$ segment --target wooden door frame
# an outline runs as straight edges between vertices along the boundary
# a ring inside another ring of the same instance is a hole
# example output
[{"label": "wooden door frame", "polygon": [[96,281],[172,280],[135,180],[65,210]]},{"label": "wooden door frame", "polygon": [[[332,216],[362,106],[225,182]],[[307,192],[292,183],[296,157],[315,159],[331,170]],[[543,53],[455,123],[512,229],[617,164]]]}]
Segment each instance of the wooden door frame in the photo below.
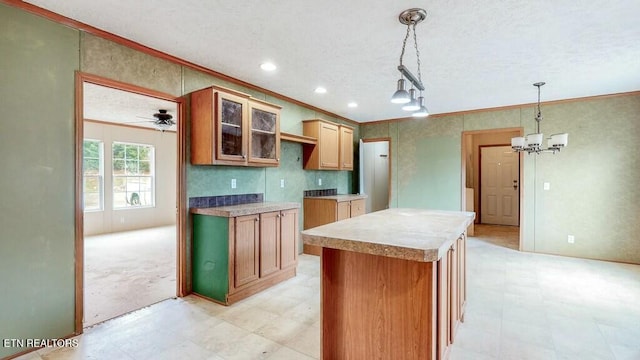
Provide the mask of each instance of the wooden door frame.
[{"label": "wooden door frame", "polygon": [[177,124],[176,205],[177,210],[176,219],[176,295],[180,297],[188,295],[187,280],[186,225],[187,221],[186,186],[186,126],[185,97],[179,97],[134,85],[91,74],[76,71],[75,76],[75,227],[75,299],[74,322],[74,334],[81,334],[83,330],[84,300],[84,219],[82,189],[83,178],[82,173],[83,162],[84,118],[83,86],[85,82],[174,102],[177,106],[178,118]]},{"label": "wooden door frame", "polygon": [[361,139],[363,143],[378,142],[384,142],[384,141],[388,142],[388,150],[389,152],[388,157],[389,161],[388,166],[388,208],[391,208],[392,188],[392,141],[391,137],[381,137],[377,138],[365,138]]},{"label": "wooden door frame", "polygon": [[[461,136],[461,181],[460,185],[461,197],[460,209],[464,211],[466,207],[466,181],[467,153],[468,149],[466,144],[469,139],[473,139],[473,135],[493,133],[500,133],[517,131],[521,137],[524,133],[524,127],[512,127],[510,128],[503,128],[479,130],[462,131]],[[523,251],[523,239],[525,232],[526,223],[525,202],[525,190],[523,185],[524,173],[524,153],[520,152],[519,155],[519,176],[520,180],[519,189],[519,195],[520,199],[519,206],[519,250]]]}]

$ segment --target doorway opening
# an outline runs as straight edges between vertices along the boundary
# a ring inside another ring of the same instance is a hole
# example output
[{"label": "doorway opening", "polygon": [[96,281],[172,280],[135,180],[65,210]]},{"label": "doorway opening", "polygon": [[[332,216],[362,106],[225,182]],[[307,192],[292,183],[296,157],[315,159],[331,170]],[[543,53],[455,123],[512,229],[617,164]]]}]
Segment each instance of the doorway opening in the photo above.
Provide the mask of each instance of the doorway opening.
[{"label": "doorway opening", "polygon": [[512,151],[510,141],[512,137],[519,136],[522,132],[522,128],[509,128],[462,132],[462,210],[476,212],[476,217],[474,225],[469,231],[471,236],[482,236],[486,233],[497,234],[503,234],[497,244],[516,249],[521,249],[523,194],[521,183],[523,169],[520,165],[521,155]]},{"label": "doorway opening", "polygon": [[391,155],[390,138],[378,138],[374,139],[361,139],[359,152],[360,160],[359,177],[360,175],[360,193],[367,195],[365,208],[367,213],[383,210],[389,208],[390,201],[391,175]]},{"label": "doorway opening", "polygon": [[184,156],[183,145],[183,100],[173,96],[95,76],[78,73],[76,84],[76,296],[75,332],[81,333],[82,329],[169,298],[182,295],[184,255],[183,215],[184,206],[180,190],[184,180],[181,163]]}]

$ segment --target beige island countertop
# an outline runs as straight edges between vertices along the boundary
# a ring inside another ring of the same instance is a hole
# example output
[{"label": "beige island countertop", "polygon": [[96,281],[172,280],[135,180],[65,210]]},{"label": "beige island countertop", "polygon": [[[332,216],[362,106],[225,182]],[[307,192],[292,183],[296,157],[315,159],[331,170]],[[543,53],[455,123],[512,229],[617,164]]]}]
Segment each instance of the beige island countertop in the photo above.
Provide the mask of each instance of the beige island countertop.
[{"label": "beige island countertop", "polygon": [[464,233],[475,217],[475,213],[468,212],[396,208],[367,214],[353,218],[324,225],[303,231],[302,238],[304,243],[322,247],[397,258],[408,260],[424,262],[435,262],[443,256],[454,241]]},{"label": "beige island countertop", "polygon": [[260,202],[258,203],[252,203],[217,207],[195,208],[190,208],[190,213],[195,214],[224,217],[233,217],[257,214],[267,212],[277,211],[298,208],[300,208],[300,204],[293,202]]}]

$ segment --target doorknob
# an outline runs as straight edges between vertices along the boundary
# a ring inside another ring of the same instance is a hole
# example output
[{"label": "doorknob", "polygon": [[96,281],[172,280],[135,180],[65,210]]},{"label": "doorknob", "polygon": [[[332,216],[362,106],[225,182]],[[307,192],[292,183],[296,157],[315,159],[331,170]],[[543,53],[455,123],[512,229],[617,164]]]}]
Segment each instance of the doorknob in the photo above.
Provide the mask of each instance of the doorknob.
[{"label": "doorknob", "polygon": [[517,190],[518,187],[517,180],[513,180],[513,186],[514,190]]}]

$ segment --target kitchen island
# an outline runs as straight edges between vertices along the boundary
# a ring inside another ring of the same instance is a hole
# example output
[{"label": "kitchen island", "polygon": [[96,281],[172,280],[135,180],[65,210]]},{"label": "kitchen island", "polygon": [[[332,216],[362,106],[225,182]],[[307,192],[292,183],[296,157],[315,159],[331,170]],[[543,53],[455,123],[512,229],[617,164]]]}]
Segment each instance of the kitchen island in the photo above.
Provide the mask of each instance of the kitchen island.
[{"label": "kitchen island", "polygon": [[446,359],[455,334],[456,326],[463,318],[466,295],[465,290],[466,230],[475,218],[475,213],[414,209],[388,209],[302,231],[303,243],[322,247],[321,270],[321,359]]}]

